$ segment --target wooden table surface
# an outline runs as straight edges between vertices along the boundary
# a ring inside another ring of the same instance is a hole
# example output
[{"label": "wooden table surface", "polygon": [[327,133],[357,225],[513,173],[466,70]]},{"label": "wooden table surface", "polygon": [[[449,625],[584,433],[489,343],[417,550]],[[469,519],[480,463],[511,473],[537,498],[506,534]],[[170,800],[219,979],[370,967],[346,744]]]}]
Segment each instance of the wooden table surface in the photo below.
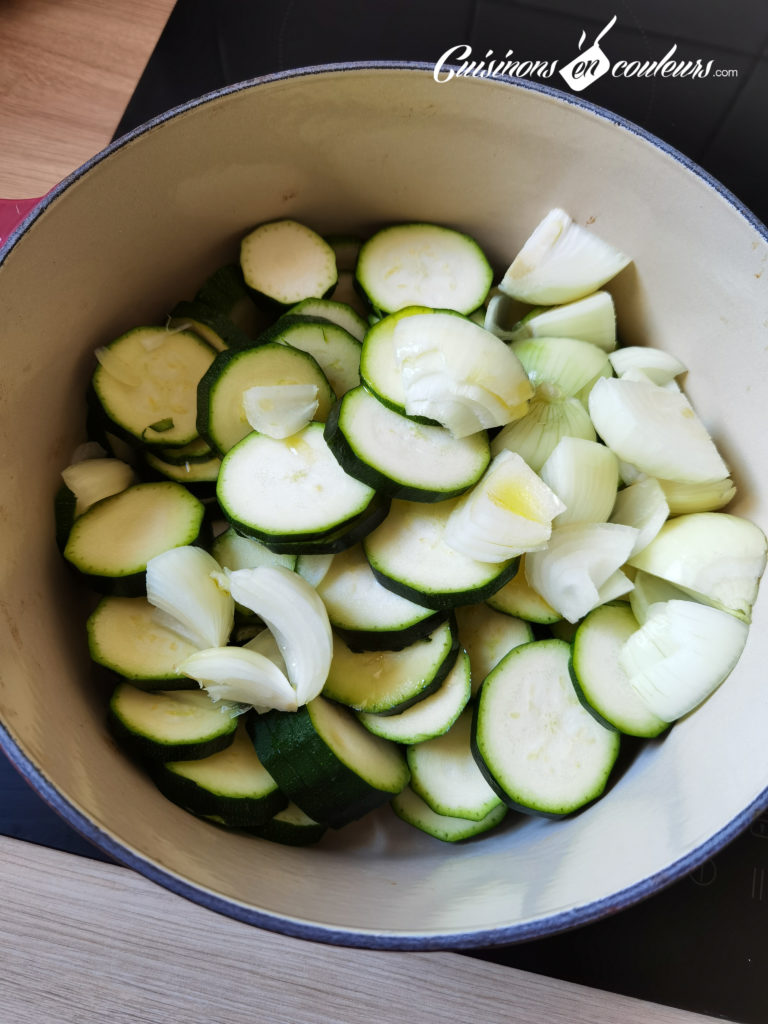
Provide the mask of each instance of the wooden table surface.
[{"label": "wooden table surface", "polygon": [[[715,1019],[597,991],[448,953],[376,952],[329,947],[267,933],[216,914],[178,897],[124,868],[0,837],[0,1021],[16,1024],[104,1024],[148,1024],[268,1022],[423,1022],[446,1018],[455,1022],[562,1024],[571,1023],[676,1024]],[[174,3],[170,0],[0,0],[0,198],[38,197],[108,143]]]}]

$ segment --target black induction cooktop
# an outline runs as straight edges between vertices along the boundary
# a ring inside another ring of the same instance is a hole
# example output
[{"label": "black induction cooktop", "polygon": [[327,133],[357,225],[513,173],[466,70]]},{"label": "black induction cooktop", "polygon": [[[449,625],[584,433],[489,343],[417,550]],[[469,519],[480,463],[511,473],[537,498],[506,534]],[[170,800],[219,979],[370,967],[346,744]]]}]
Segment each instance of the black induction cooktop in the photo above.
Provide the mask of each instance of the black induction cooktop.
[{"label": "black induction cooktop", "polygon": [[[553,87],[573,92],[640,125],[702,165],[764,222],[768,221],[768,3],[764,0],[376,0],[271,0],[179,0],[117,129],[117,136],[186,100],[239,81],[290,68],[352,60],[437,61],[509,61],[510,69]],[[471,955],[555,977],[749,1024],[768,1022],[768,814],[715,857],[665,891],[639,905],[572,932],[520,945],[473,951]],[[87,856],[104,857],[53,813],[4,760],[0,759],[0,832]],[[600,35],[599,45],[612,69],[577,91],[558,71],[589,52]],[[653,72],[663,58],[682,69],[675,75]]]}]

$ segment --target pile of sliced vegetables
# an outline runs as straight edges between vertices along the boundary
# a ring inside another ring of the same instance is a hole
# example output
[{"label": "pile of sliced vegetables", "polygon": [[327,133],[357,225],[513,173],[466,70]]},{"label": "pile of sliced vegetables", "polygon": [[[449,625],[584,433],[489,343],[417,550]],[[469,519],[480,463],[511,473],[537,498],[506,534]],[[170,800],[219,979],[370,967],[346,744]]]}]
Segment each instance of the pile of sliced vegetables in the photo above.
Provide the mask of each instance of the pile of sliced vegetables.
[{"label": "pile of sliced vegetables", "polygon": [[743,650],[767,550],[760,528],[724,510],[736,492],[728,468],[677,380],[687,369],[671,354],[649,347],[618,347],[613,299],[604,287],[630,259],[555,209],[533,231],[494,289],[492,268],[474,239],[444,226],[409,224],[385,228],[366,240],[326,239],[290,219],[262,225],[243,239],[240,260],[213,273],[194,298],[171,309],[167,326],[140,326],[99,349],[88,398],[90,439],[65,470],[57,501],[57,537],[65,558],[103,595],[87,622],[92,659],[118,677],[107,711],[113,733],[169,799],[202,818],[279,842],[309,843],[388,801],[401,819],[444,841],[462,840],[497,826],[509,809],[554,816],[569,814],[602,795],[625,736],[655,738],[709,697],[729,675]]}]

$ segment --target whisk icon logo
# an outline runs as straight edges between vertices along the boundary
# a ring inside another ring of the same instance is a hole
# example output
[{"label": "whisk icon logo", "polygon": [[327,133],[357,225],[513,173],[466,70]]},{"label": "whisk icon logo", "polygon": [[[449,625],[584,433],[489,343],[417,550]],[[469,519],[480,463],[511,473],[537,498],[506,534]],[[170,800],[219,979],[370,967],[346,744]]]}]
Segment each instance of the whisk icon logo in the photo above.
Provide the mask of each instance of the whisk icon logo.
[{"label": "whisk icon logo", "polygon": [[[559,74],[563,77],[571,89],[578,92],[582,91],[611,69],[611,63],[600,46],[601,39],[607,34],[617,21],[617,16],[615,15],[602,30],[588,49],[580,53],[567,65],[559,70]],[[582,31],[578,46],[580,52],[586,40],[586,32]]]}]

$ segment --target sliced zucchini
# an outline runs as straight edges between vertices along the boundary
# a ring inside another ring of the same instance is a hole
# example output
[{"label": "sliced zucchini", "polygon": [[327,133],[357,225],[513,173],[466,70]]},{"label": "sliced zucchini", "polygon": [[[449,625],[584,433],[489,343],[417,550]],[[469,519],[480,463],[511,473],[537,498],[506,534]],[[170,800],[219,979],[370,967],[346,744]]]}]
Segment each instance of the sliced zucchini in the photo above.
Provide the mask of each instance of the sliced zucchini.
[{"label": "sliced zucchini", "polygon": [[92,376],[92,388],[105,414],[116,428],[141,444],[165,447],[178,447],[188,444],[196,438],[197,385],[215,357],[214,349],[190,331],[171,331],[158,327],[140,327],[128,332],[96,352],[100,363]]},{"label": "sliced zucchini", "polygon": [[147,467],[161,477],[184,484],[191,492],[201,497],[213,496],[221,463],[221,459],[217,456],[213,456],[205,461],[188,462],[180,465],[168,462],[156,455],[151,451],[147,451],[144,456]]},{"label": "sliced zucchini", "polygon": [[320,318],[335,324],[343,329],[361,343],[368,328],[367,322],[348,304],[327,299],[310,298],[303,301],[290,308],[285,316],[296,316],[314,318]]},{"label": "sliced zucchini", "polygon": [[337,266],[340,271],[353,271],[355,267],[363,240],[357,236],[345,234],[332,234],[325,237],[326,242],[330,245],[335,254]]},{"label": "sliced zucchini", "polygon": [[314,358],[327,378],[336,396],[339,397],[360,383],[359,369],[361,352],[361,343],[342,327],[323,318],[286,314],[260,336],[260,344],[278,343],[307,353]]},{"label": "sliced zucchini", "polygon": [[436,224],[412,223],[384,228],[368,239],[360,249],[355,271],[358,284],[374,308],[389,314],[410,305],[423,305],[435,308],[452,309],[467,315],[483,304],[493,278],[492,268],[476,241],[463,233]]},{"label": "sliced zucchini", "polygon": [[251,292],[245,282],[239,263],[231,263],[221,267],[209,276],[194,296],[195,301],[200,303],[223,314],[237,327],[250,337],[255,337],[259,330],[264,328],[263,315],[254,302]]},{"label": "sliced zucchini", "polygon": [[357,720],[351,711],[319,696],[293,713],[271,712],[256,718],[252,725],[254,745],[261,761],[289,798],[315,821],[338,828],[358,818],[389,800],[406,786],[409,780],[409,769],[399,747],[369,733]]},{"label": "sliced zucchini", "polygon": [[82,573],[87,575],[94,589],[131,596],[143,594],[145,587],[145,574],[148,560],[169,549],[195,543],[203,525],[205,510],[204,505],[180,483],[164,482],[136,484],[117,494],[100,501],[74,522],[63,556]]},{"label": "sliced zucchini", "polygon": [[419,423],[388,408],[363,387],[359,386],[346,393],[331,411],[325,427],[325,437],[335,456],[347,473],[388,495],[414,501],[438,501],[461,494],[480,480],[490,460],[490,447],[486,433],[482,431],[457,440],[443,427]]},{"label": "sliced zucchini", "polygon": [[487,677],[481,689],[473,723],[472,746],[474,756],[487,781],[505,803],[516,809],[549,817],[560,817],[579,809],[602,794],[619,752],[619,733],[600,724],[578,699],[570,677],[570,645],[561,640],[551,639],[532,642],[513,649]]},{"label": "sliced zucchini", "polygon": [[86,458],[65,468],[62,472],[63,482],[75,497],[74,518],[79,517],[98,501],[122,491],[138,480],[132,467],[124,462],[115,458]]},{"label": "sliced zucchini", "polygon": [[200,300],[179,302],[171,311],[168,326],[170,330],[188,330],[198,335],[212,348],[219,351],[252,347],[254,339],[221,311],[210,307]]},{"label": "sliced zucchini", "polygon": [[416,744],[447,732],[467,705],[471,696],[469,657],[465,651],[460,651],[450,671],[437,690],[399,713],[390,715],[375,714],[363,712],[358,713],[358,719],[371,733],[400,744]]},{"label": "sliced zucchini", "polygon": [[318,406],[315,415],[317,420],[324,422],[334,400],[334,395],[325,376],[315,360],[308,354],[273,342],[248,349],[223,352],[218,355],[200,382],[197,394],[197,430],[221,455],[225,454],[253,430],[247,417],[244,396],[251,387],[258,386],[309,384],[317,387]]},{"label": "sliced zucchini", "polygon": [[158,447],[154,453],[165,462],[174,465],[184,465],[199,462],[207,462],[216,454],[208,442],[201,437],[197,437],[187,445],[177,448],[167,448]]},{"label": "sliced zucchini", "polygon": [[373,571],[383,586],[424,606],[436,609],[444,609],[485,600],[503,586],[517,571],[517,559],[496,563],[479,562],[452,549],[444,540],[446,523],[459,498],[430,504],[394,500],[388,518],[364,539],[364,550]]},{"label": "sliced zucchini", "polygon": [[54,495],[55,538],[58,549],[63,552],[76,517],[75,512],[77,504],[77,498],[75,494],[66,484],[62,483]]},{"label": "sliced zucchini", "polygon": [[469,657],[471,668],[472,696],[476,695],[484,679],[500,660],[512,649],[534,639],[533,631],[529,623],[519,618],[496,611],[484,603],[458,607],[455,612],[459,634],[459,640]]},{"label": "sliced zucchini", "polygon": [[140,689],[149,690],[194,689],[196,684],[177,669],[182,661],[196,650],[196,646],[158,621],[156,611],[144,597],[127,597],[105,596],[87,619],[87,631],[89,650],[92,660],[129,680]]},{"label": "sliced zucchini", "polygon": [[173,802],[199,816],[213,815],[226,827],[249,828],[263,825],[287,806],[288,800],[280,791],[275,781],[260,762],[242,720],[236,729],[232,743],[223,750],[200,759],[164,762],[154,774],[154,781],[163,794]]},{"label": "sliced zucchini", "polygon": [[[395,349],[395,329],[400,320],[412,316],[437,312],[425,306],[411,305],[378,320],[369,329],[364,338],[360,361],[360,378],[365,387],[387,406],[400,414],[405,415],[405,393],[402,376]],[[434,422],[423,418],[413,417],[423,422]]]},{"label": "sliced zucchini", "polygon": [[619,654],[626,640],[638,630],[639,626],[630,607],[626,603],[604,605],[591,611],[579,625],[574,638],[571,663],[571,676],[579,698],[587,709],[593,713],[602,724],[626,734],[642,737],[656,737],[668,727],[668,723],[652,713],[649,708],[633,688],[619,660]]},{"label": "sliced zucchini", "polygon": [[465,818],[459,818],[438,814],[420,797],[409,786],[391,801],[392,809],[399,818],[429,835],[445,842],[455,842],[467,839],[488,831],[500,823],[507,814],[507,806],[501,802],[491,810],[483,819],[476,821]]},{"label": "sliced zucchini", "polygon": [[214,703],[203,690],[186,690],[146,692],[127,682],[121,682],[116,687],[109,702],[108,724],[118,742],[135,757],[154,762],[186,760],[204,758],[224,749],[232,743],[238,720],[231,714],[231,705]]},{"label": "sliced zucchini", "polygon": [[324,440],[322,423],[312,423],[292,437],[279,441],[253,432],[235,445],[223,459],[217,487],[217,496],[221,509],[235,529],[261,540],[274,550],[289,550],[285,544],[301,546],[304,542],[327,541],[368,509],[375,496],[374,490],[348,476],[339,465]]},{"label": "sliced zucchini", "polygon": [[386,715],[399,713],[437,690],[455,663],[458,653],[458,640],[454,624],[445,621],[428,636],[398,651],[353,651],[338,636],[334,637],[332,658],[329,673],[322,692],[325,697],[358,711]]},{"label": "sliced zucchini", "polygon": [[471,749],[472,710],[464,710],[448,731],[432,739],[410,746],[407,750],[407,759],[411,775],[410,786],[437,814],[480,821],[503,801],[486,780],[474,759]]},{"label": "sliced zucchini", "polygon": [[305,846],[318,842],[327,830],[327,826],[312,819],[293,803],[289,803],[286,807],[273,816],[270,820],[259,826],[246,829],[252,834],[260,838],[284,845],[297,846]]},{"label": "sliced zucchini", "polygon": [[[397,650],[425,637],[441,622],[445,614],[417,604],[386,589],[375,577],[360,544],[334,556],[323,577],[316,582],[312,581],[324,603],[334,630],[355,650]],[[305,564],[306,556],[299,560]]]},{"label": "sliced zucchini", "polygon": [[361,316],[367,319],[371,314],[371,309],[367,300],[358,289],[353,269],[347,270],[339,269],[337,284],[329,296],[330,300],[348,305]]},{"label": "sliced zucchini", "polygon": [[318,234],[308,227],[293,220],[286,219],[261,224],[241,241],[240,262],[246,284],[256,292],[282,305],[292,305],[308,297],[323,297],[332,291],[337,281],[337,271],[334,251]]}]

